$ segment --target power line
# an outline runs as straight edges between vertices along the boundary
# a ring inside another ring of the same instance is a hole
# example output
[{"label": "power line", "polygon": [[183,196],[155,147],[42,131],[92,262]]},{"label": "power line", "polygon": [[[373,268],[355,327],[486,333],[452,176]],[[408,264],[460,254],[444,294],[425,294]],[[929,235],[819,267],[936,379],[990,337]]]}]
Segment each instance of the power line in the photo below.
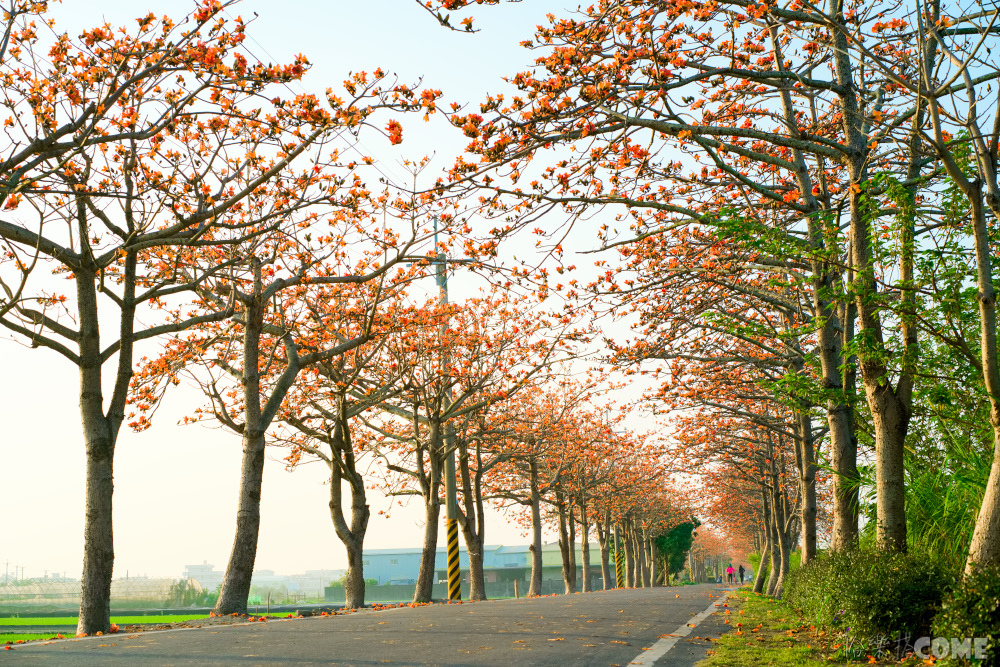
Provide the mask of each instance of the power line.
[{"label": "power line", "polygon": [[[370,153],[369,149],[359,138],[352,134],[355,140],[353,143],[343,140],[348,150],[353,150],[362,158],[371,156],[359,151],[358,146]],[[260,48],[271,63],[279,61],[254,37],[247,32],[247,38]],[[382,170],[379,162],[373,161],[371,166],[386,179],[388,183],[402,182],[404,179],[394,180],[395,175],[391,176]],[[240,45],[251,57],[259,62],[264,61],[251,51],[244,40]],[[295,79],[294,82],[303,94],[311,94],[302,84],[301,79]],[[343,133],[349,133],[349,129],[345,128],[334,134],[334,139],[343,139]],[[282,85],[288,89],[290,93],[295,94],[289,82],[282,82]],[[227,8],[222,11],[232,20],[236,20]],[[260,17],[255,11],[255,17]]]}]

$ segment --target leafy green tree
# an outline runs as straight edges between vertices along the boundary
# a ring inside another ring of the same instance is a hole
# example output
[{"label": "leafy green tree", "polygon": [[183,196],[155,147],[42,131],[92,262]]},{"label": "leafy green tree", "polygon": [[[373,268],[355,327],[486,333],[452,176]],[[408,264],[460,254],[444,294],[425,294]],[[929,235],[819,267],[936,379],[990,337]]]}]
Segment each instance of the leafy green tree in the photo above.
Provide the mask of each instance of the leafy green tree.
[{"label": "leafy green tree", "polygon": [[656,546],[664,561],[665,580],[669,581],[669,577],[681,571],[684,567],[687,555],[690,550],[696,535],[695,529],[702,524],[696,518],[691,521],[679,524],[673,527],[666,533],[656,537]]}]

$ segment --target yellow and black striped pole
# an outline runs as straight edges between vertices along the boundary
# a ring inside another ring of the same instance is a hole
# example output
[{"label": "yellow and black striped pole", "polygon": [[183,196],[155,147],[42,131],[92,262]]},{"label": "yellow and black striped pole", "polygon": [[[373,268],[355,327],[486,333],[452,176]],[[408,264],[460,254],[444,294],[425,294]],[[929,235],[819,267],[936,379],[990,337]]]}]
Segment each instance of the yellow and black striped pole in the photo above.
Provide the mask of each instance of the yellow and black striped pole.
[{"label": "yellow and black striped pole", "polygon": [[448,597],[450,601],[461,601],[461,583],[458,536],[458,523],[456,519],[449,517],[446,522],[447,526],[447,564],[448,586]]},{"label": "yellow and black striped pole", "polygon": [[625,574],[624,551],[621,546],[617,527],[615,527],[615,536],[614,553],[616,580],[616,584],[617,588],[625,588]]}]

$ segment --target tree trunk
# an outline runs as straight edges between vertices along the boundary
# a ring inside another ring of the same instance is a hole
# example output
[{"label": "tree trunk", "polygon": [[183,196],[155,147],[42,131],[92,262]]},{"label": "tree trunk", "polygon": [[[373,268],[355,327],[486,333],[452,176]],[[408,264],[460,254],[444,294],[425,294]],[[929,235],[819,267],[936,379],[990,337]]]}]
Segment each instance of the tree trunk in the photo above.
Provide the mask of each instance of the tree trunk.
[{"label": "tree trunk", "polygon": [[469,579],[470,583],[469,600],[476,601],[486,600],[485,581],[483,563],[483,540],[480,536],[463,529],[463,536],[466,544],[469,561]]},{"label": "tree trunk", "polygon": [[645,552],[647,560],[647,574],[650,588],[657,585],[657,561],[658,557],[655,545],[655,540],[648,535],[648,530],[643,529],[643,540],[646,551]]},{"label": "tree trunk", "polygon": [[534,458],[529,461],[532,538],[532,543],[530,547],[531,557],[531,578],[527,597],[534,597],[542,594],[542,531],[540,511],[541,500],[538,483],[538,473],[537,462]]},{"label": "tree trunk", "polygon": [[632,542],[629,529],[626,524],[622,532],[622,546],[624,550],[625,562],[625,570],[626,588],[632,588],[636,587],[635,569],[635,560],[632,547]]},{"label": "tree trunk", "polygon": [[[855,354],[843,359],[843,351],[853,343],[857,306],[852,301],[841,304],[839,319],[843,324],[843,332],[836,339],[834,348],[825,353],[830,357],[823,360],[825,379],[828,373],[826,365],[840,365],[841,380],[836,384],[830,384],[824,379],[824,387],[843,391],[844,401],[830,399],[827,403],[827,419],[830,429],[829,433],[831,466],[833,474],[832,485],[832,521],[830,551],[840,551],[857,547],[859,535],[859,498],[860,478],[857,466],[857,451],[858,445],[854,405],[857,388],[857,360]],[[847,277],[848,284],[853,281],[853,273],[849,263]]]},{"label": "tree trunk", "polygon": [[[827,407],[830,436],[834,447],[841,446],[848,436],[842,410],[845,401],[840,372],[842,360],[839,332],[841,328],[834,299],[841,292],[840,275],[833,264],[843,255],[838,240],[839,229],[835,216],[823,215],[821,201],[816,197],[825,191],[814,182],[802,149],[792,148],[791,155],[796,182],[807,210],[806,221],[810,251],[808,258],[812,276],[812,312],[816,321],[822,324],[817,333],[822,383],[829,397]],[[815,459],[808,404],[799,404],[799,441],[796,449],[800,483],[803,548],[802,553],[803,564],[814,558],[816,550],[816,526]],[[801,138],[802,132],[793,102],[791,85],[785,84],[779,89],[783,116],[789,135]],[[770,29],[772,53],[780,70],[784,61],[782,46],[777,28],[773,23]],[[792,346],[796,353],[793,371],[803,375],[804,366],[798,341]],[[820,184],[824,183],[825,157],[817,155],[817,166],[820,173]],[[792,330],[791,318],[787,317],[788,330]],[[831,206],[827,197],[825,207]],[[850,76],[850,69],[844,75]]]},{"label": "tree trunk", "polygon": [[580,504],[581,550],[582,582],[581,590],[584,592],[591,592],[592,588],[591,583],[589,537],[590,525],[586,507],[586,500],[581,492]]},{"label": "tree trunk", "polygon": [[799,490],[801,497],[802,546],[801,565],[811,562],[816,556],[817,540],[817,503],[815,482],[816,474],[815,452],[811,421],[808,411],[808,406],[802,406],[797,415],[798,431],[798,438],[796,443],[799,453],[800,464],[798,468],[799,476]]},{"label": "tree trunk", "polygon": [[599,544],[603,589],[608,590],[614,588],[610,565],[610,521],[609,516],[610,512],[608,510],[602,527],[602,523],[599,519],[595,521]]},{"label": "tree trunk", "polygon": [[575,570],[572,565],[571,548],[568,532],[568,525],[567,511],[561,494],[557,492],[556,497],[558,516],[558,544],[560,551],[562,567],[562,575],[564,582],[564,590],[566,594],[571,594],[575,592]]},{"label": "tree trunk", "polygon": [[788,539],[783,539],[779,531],[779,547],[780,565],[778,569],[778,573],[775,589],[771,593],[772,596],[778,599],[782,598],[786,578],[790,568],[790,551]]},{"label": "tree trunk", "polygon": [[[965,571],[969,575],[977,568],[994,568],[1000,565],[1000,364],[998,360],[996,298],[992,275],[990,239],[983,202],[981,181],[976,181],[977,189],[969,198],[971,202],[977,266],[978,301],[981,321],[980,340],[982,372],[990,404],[990,419],[994,436],[994,451],[991,469],[980,510],[971,540]],[[991,191],[994,215],[1000,214],[1000,193]],[[990,185],[995,185],[995,171]],[[980,163],[986,158],[980,156]]]},{"label": "tree trunk", "polygon": [[[244,315],[243,360],[242,380],[245,417],[242,438],[243,449],[236,530],[232,549],[217,602],[213,610],[217,615],[246,614],[260,528],[260,505],[265,455],[265,426],[263,422],[259,363],[260,353],[260,341],[263,329],[264,309],[259,289],[255,289],[253,297],[246,302]],[[259,288],[259,269],[257,276],[255,288]]]},{"label": "tree trunk", "polygon": [[637,587],[650,587],[648,565],[646,561],[646,546],[643,541],[640,528],[634,527],[632,532],[634,545],[633,550],[636,556],[636,579]]},{"label": "tree trunk", "polygon": [[[433,586],[437,578],[436,565],[436,557],[441,505],[440,493],[444,463],[442,452],[442,438],[441,425],[438,420],[430,420],[428,431],[426,452],[418,451],[418,461],[417,468],[420,475],[421,492],[425,505],[425,528],[424,541],[413,602],[430,602],[433,596]],[[429,466],[429,475],[425,473]],[[425,454],[427,459],[425,465],[424,458]]]},{"label": "tree trunk", "polygon": [[758,594],[763,592],[765,583],[768,577],[768,572],[771,560],[771,556],[770,545],[766,543],[761,552],[761,560],[754,580],[753,591]]},{"label": "tree trunk", "polygon": [[[345,603],[348,608],[362,608],[365,604],[365,587],[363,561],[363,544],[370,517],[370,509],[367,503],[364,479],[357,473],[352,438],[349,422],[346,396],[342,395],[338,397],[336,424],[328,440],[332,456],[328,462],[331,472],[331,480],[329,508],[332,523],[338,537],[345,546],[348,562],[345,585]],[[351,520],[349,526],[344,515],[343,490],[342,484],[345,480],[348,484],[351,496]]]},{"label": "tree trunk", "polygon": [[413,602],[431,602],[433,595],[433,585],[436,579],[436,556],[441,503],[437,490],[440,484],[434,486],[434,492],[429,498],[425,498],[425,528],[424,541]]},{"label": "tree trunk", "polygon": [[771,497],[771,506],[769,526],[770,534],[769,538],[770,570],[767,587],[767,595],[773,596],[776,589],[781,567],[781,560],[779,542],[779,530],[777,526],[777,518],[779,514],[775,501],[776,493],[772,492]]},{"label": "tree trunk", "polygon": [[[216,615],[246,614],[257,548],[260,524],[260,503],[265,456],[265,435],[263,430],[247,429],[243,437],[243,452],[236,531],[230,556],[217,602],[213,610]],[[253,405],[247,405],[248,413]]]},{"label": "tree trunk", "polygon": [[787,527],[788,520],[786,503],[783,494],[779,493],[774,499],[773,507],[778,511],[773,511],[773,516],[777,538],[778,549],[777,558],[778,567],[776,569],[777,575],[774,590],[769,590],[769,594],[778,599],[782,598],[785,579],[790,568],[790,542]]},{"label": "tree trunk", "polygon": [[866,379],[865,383],[872,415],[876,444],[876,485],[877,503],[876,545],[880,550],[906,552],[906,531],[904,465],[905,438],[909,421],[909,414],[888,385],[873,383]]},{"label": "tree trunk", "polygon": [[106,431],[106,423],[102,415],[100,421],[92,431],[84,419],[84,428],[87,439],[86,488],[86,501],[83,576],[81,584],[81,602],[77,629],[78,633],[90,634],[110,631],[110,593],[114,556],[112,523],[113,465],[114,444],[110,437],[91,437],[93,431]]},{"label": "tree trunk", "polygon": [[[846,401],[834,405],[828,404],[828,420],[830,427],[831,464],[833,471],[833,520],[830,550],[837,551],[853,548],[857,545],[859,536],[859,495],[860,479],[857,466],[857,440],[854,402],[857,386],[857,359],[853,354],[843,361],[843,378],[842,385]],[[845,303],[842,307],[844,330],[840,343],[841,354],[853,341],[856,316],[856,303]],[[853,273],[849,267],[848,282],[853,281]]]},{"label": "tree trunk", "polygon": [[348,539],[344,544],[347,555],[348,566],[345,581],[345,604],[348,609],[362,608],[365,604],[365,585],[363,561],[363,540]]},{"label": "tree trunk", "polygon": [[998,414],[998,407],[994,404],[991,408],[991,420],[994,430],[994,457],[979,515],[973,533],[965,569],[966,574],[971,574],[978,568],[992,568],[1000,566],[1000,414]]},{"label": "tree trunk", "polygon": [[459,472],[462,483],[462,506],[459,506],[458,519],[466,545],[469,562],[469,599],[475,601],[486,600],[486,594],[483,563],[483,548],[485,541],[484,533],[485,529],[481,474],[483,468],[479,443],[476,444],[477,467],[474,474],[470,469],[470,455],[468,443],[465,438],[455,438],[454,428],[450,423],[445,427],[449,440],[454,443],[459,455]]},{"label": "tree trunk", "polygon": [[567,501],[568,531],[568,543],[569,571],[573,586],[573,593],[578,591],[576,548],[576,522],[571,500]]},{"label": "tree trunk", "polygon": [[264,315],[268,300],[263,297],[260,262],[251,257],[254,274],[253,293],[244,299],[243,328],[243,353],[241,374],[244,420],[242,426],[243,453],[235,538],[214,612],[219,615],[245,614],[256,556],[260,525],[260,507],[265,456],[266,430],[291,386],[299,370],[298,359],[293,346],[285,345],[287,363],[264,406],[260,374],[260,345],[264,324]]},{"label": "tree trunk", "polygon": [[106,414],[104,408],[101,346],[97,298],[97,276],[95,271],[74,270],[79,314],[79,338],[80,408],[86,455],[86,472],[84,548],[81,596],[77,632],[88,634],[110,631],[110,594],[114,560],[113,525],[113,462],[117,437],[123,420],[128,388],[133,372],[133,335],[135,312],[135,253],[129,253],[126,260],[121,315],[119,359],[112,398]]},{"label": "tree trunk", "polygon": [[[900,318],[906,350],[901,361],[898,381],[895,390],[889,382],[890,370],[885,361],[890,354],[886,345],[878,298],[878,284],[871,241],[871,222],[867,214],[865,200],[868,183],[869,138],[864,130],[864,114],[860,112],[857,88],[845,34],[834,32],[834,67],[840,91],[844,136],[851,153],[846,165],[850,182],[848,195],[850,212],[851,264],[856,274],[853,286],[856,297],[859,324],[866,336],[866,344],[859,349],[859,366],[875,432],[877,513],[876,546],[881,550],[902,552],[906,550],[904,467],[904,441],[911,414],[913,375],[917,358],[917,343],[914,325],[905,314]],[[901,235],[900,285],[912,280],[912,229],[903,229]],[[903,288],[901,302],[908,301],[914,296],[912,290]],[[845,20],[840,11],[834,20]]]}]

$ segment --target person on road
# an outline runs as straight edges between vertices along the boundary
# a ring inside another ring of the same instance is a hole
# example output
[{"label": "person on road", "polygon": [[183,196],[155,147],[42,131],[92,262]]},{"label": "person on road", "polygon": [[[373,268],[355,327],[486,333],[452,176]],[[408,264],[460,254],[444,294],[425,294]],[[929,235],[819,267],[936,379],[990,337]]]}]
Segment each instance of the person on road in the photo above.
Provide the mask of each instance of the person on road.
[{"label": "person on road", "polygon": [[738,569],[740,581],[741,586],[744,583],[745,569],[743,565],[741,564]]},{"label": "person on road", "polygon": [[731,564],[729,564],[726,569],[727,577],[727,581],[730,585],[734,583],[734,575],[735,571]]}]

